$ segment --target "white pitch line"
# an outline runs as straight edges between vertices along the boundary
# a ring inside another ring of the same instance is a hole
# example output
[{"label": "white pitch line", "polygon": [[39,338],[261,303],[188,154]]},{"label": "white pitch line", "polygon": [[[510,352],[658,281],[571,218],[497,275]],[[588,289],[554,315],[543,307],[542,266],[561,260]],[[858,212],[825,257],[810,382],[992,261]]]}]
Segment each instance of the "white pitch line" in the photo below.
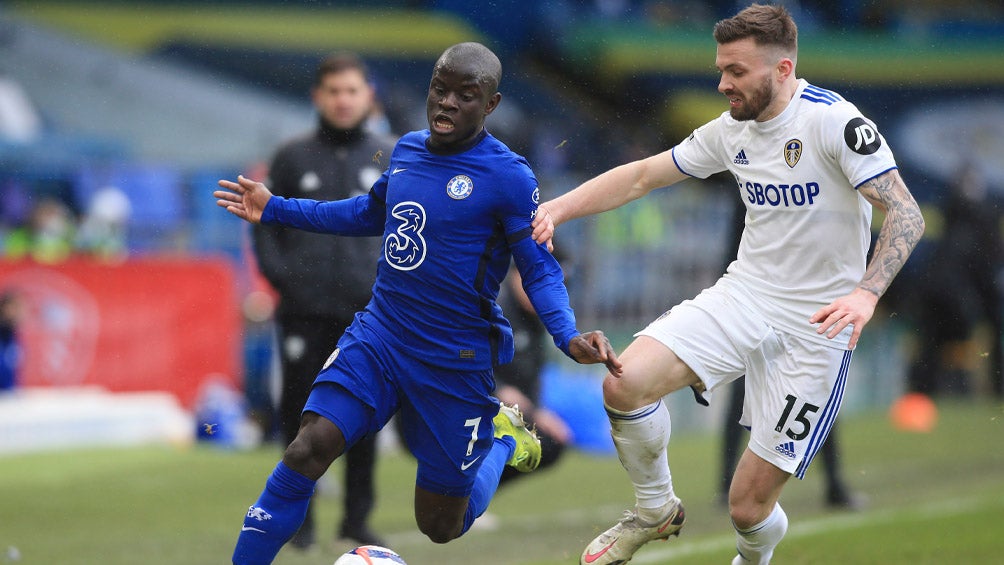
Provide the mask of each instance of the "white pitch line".
[{"label": "white pitch line", "polygon": [[[854,529],[870,525],[889,523],[901,520],[904,515],[941,516],[964,514],[982,506],[986,506],[987,501],[973,498],[967,498],[953,501],[945,501],[917,506],[898,508],[854,514],[842,514],[838,516],[828,516],[800,521],[793,525],[786,534],[785,539],[805,537],[824,532]],[[635,556],[632,562],[641,565],[648,563],[663,563],[670,558],[723,551],[735,547],[735,534],[710,537],[699,541],[691,542],[671,540],[672,545],[665,548],[656,548],[649,546],[641,553]]]}]

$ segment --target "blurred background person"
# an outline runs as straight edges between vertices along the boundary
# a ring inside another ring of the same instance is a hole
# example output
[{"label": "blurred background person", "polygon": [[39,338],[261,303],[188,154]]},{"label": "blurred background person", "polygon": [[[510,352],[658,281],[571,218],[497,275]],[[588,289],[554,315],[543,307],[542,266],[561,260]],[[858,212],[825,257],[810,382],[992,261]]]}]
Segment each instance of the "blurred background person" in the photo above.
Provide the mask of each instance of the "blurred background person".
[{"label": "blurred background person", "polygon": [[5,290],[0,295],[0,393],[14,389],[18,384],[19,370],[22,357],[22,352],[18,332],[18,324],[21,313],[21,304],[15,291],[11,290]]},{"label": "blurred background person", "polygon": [[128,222],[132,212],[132,205],[127,195],[120,189],[114,186],[107,186],[98,190],[91,199],[83,217],[76,235],[76,245],[78,249],[106,261],[115,262],[122,262],[128,256]]},{"label": "blurred background person", "polygon": [[65,261],[73,254],[75,247],[75,236],[77,229],[77,218],[69,206],[61,200],[52,196],[42,196],[32,208],[26,223],[12,230],[6,234],[4,242],[4,256],[9,259],[31,259],[40,263],[53,264]]},{"label": "blurred background person", "polygon": [[[542,453],[537,472],[556,464],[573,438],[569,425],[559,415],[540,404],[541,390],[541,377],[546,363],[551,341],[545,327],[538,317],[529,298],[523,289],[521,276],[515,268],[511,268],[499,296],[499,303],[513,330],[515,353],[513,362],[495,368],[496,391],[495,396],[505,403],[518,405],[528,425],[535,428],[541,443]],[[500,487],[519,477],[528,476],[508,467],[503,472],[500,482]],[[569,262],[564,259],[556,246],[554,254],[561,264],[567,283],[570,272]]]},{"label": "blurred background person", "polygon": [[[967,163],[956,173],[941,208],[943,215],[942,235],[930,255],[929,266],[919,280],[917,318],[918,345],[916,357],[909,371],[909,390],[927,395],[969,394],[971,381],[981,358],[987,358],[989,379],[995,395],[1004,398],[1004,384],[1001,373],[1001,338],[1004,331],[1000,279],[1002,270],[1001,215],[1000,203],[989,194],[987,180],[976,166]],[[974,335],[982,323],[989,329],[989,351],[980,351]]]},{"label": "blurred background person", "polygon": [[[297,436],[300,415],[316,375],[357,311],[361,311],[370,299],[380,247],[380,238],[341,238],[280,227],[259,225],[253,227],[254,251],[261,271],[279,295],[276,318],[282,382],[278,413],[280,431],[285,447]],[[386,166],[396,138],[367,128],[376,97],[367,66],[355,53],[338,53],[326,57],[319,65],[311,94],[319,120],[317,129],[280,147],[271,162],[267,182],[276,196],[335,201],[367,193]],[[345,465],[344,512],[337,536],[359,544],[383,544],[367,525],[374,502],[373,478],[376,452],[376,436],[365,438],[348,451]],[[309,509],[305,521],[290,543],[303,550],[315,542],[313,509]]]}]

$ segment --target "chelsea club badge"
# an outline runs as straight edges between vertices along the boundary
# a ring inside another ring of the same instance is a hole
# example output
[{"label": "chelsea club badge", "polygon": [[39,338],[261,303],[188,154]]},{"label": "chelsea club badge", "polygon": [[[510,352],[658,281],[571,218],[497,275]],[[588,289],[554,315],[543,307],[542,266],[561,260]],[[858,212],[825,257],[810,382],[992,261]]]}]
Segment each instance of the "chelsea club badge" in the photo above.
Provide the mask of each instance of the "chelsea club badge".
[{"label": "chelsea club badge", "polygon": [[457,175],[448,182],[446,187],[448,195],[454,199],[459,200],[467,198],[473,192],[473,182],[468,176],[462,175]]}]

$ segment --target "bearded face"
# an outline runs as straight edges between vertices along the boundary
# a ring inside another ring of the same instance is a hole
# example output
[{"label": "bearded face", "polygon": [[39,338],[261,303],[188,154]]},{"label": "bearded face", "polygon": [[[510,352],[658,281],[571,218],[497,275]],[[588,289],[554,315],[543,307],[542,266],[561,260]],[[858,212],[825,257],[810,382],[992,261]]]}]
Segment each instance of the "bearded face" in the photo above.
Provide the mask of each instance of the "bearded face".
[{"label": "bearded face", "polygon": [[719,45],[716,60],[716,66],[721,74],[718,90],[729,99],[730,116],[739,121],[752,120],[765,121],[777,115],[784,108],[784,102],[778,99],[780,92],[779,71],[783,71],[789,60],[776,50],[769,47],[758,46],[751,37]]},{"label": "bearded face", "polygon": [[775,92],[774,85],[770,77],[766,75],[757,84],[753,84],[747,92],[733,90],[724,94],[730,98],[730,114],[733,119],[740,121],[757,119],[767,109],[774,97]]}]

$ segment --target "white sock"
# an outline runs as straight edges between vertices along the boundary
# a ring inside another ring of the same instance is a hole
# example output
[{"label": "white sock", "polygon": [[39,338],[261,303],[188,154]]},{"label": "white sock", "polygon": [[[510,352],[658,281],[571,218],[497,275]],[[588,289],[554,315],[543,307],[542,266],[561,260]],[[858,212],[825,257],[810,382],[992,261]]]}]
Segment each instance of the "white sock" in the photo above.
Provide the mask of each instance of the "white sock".
[{"label": "white sock", "polygon": [[768,565],[774,550],[785,534],[788,526],[788,519],[780,504],[776,503],[774,508],[770,515],[760,523],[746,530],[736,528],[737,536],[737,548],[739,555],[732,563],[752,563],[756,565]]},{"label": "white sock", "polygon": [[671,435],[671,416],[661,401],[626,413],[606,407],[611,424],[611,433],[621,463],[633,484],[636,498],[637,511],[642,521],[654,524],[665,517],[671,505],[677,501],[673,489],[666,448]]}]

